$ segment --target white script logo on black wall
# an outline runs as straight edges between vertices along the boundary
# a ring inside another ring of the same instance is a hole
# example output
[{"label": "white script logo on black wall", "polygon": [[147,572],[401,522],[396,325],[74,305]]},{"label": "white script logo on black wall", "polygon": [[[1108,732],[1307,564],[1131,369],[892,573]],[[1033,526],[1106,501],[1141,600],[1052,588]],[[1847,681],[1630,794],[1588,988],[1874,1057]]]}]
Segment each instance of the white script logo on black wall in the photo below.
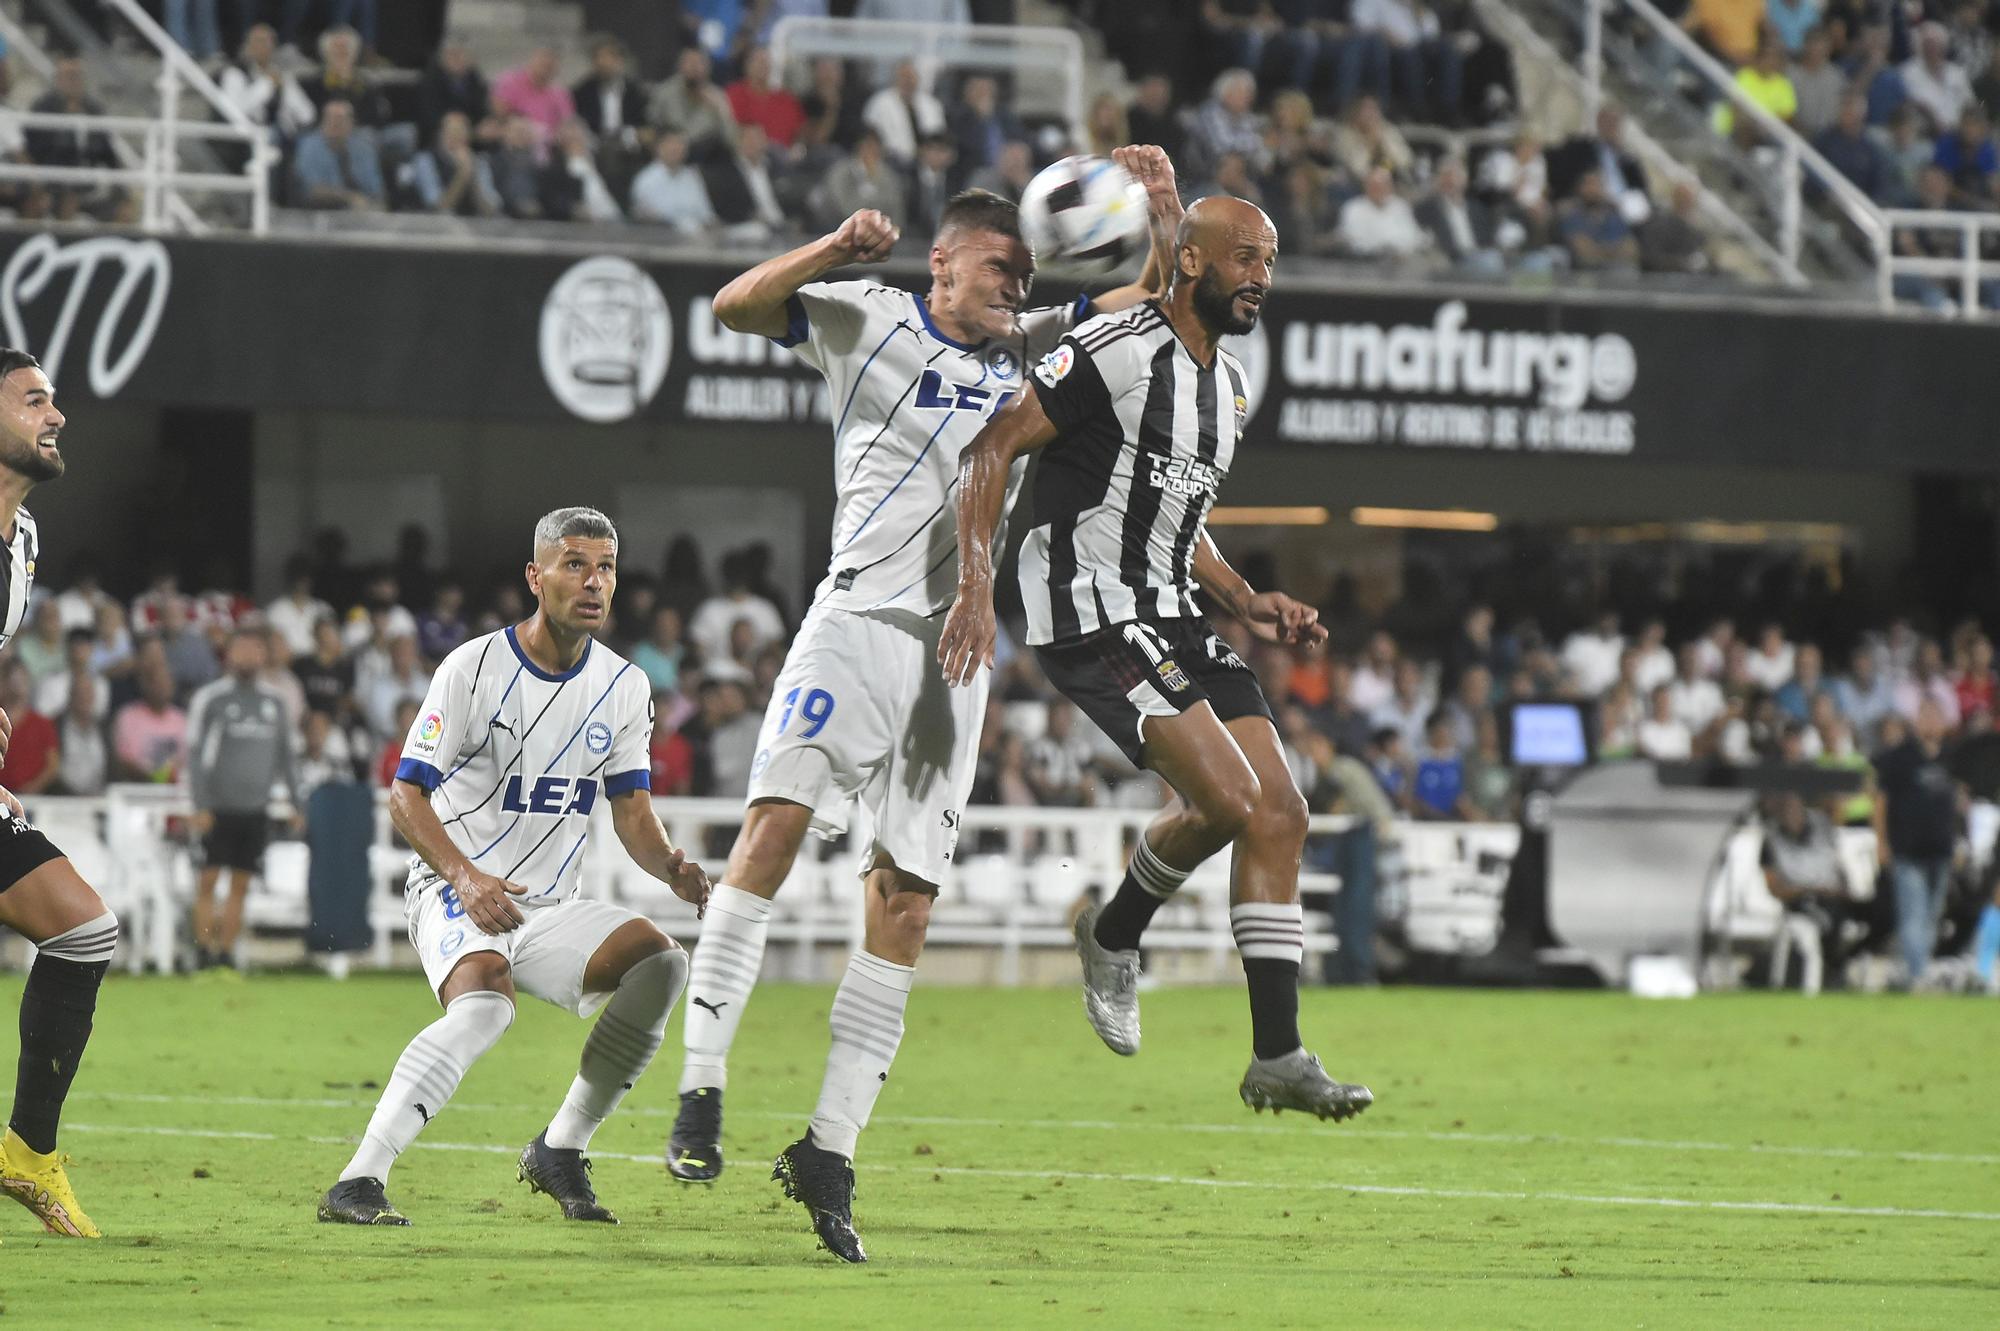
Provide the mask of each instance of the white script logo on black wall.
[{"label": "white script logo on black wall", "polygon": [[698,370],[688,376],[682,410],[688,419],[772,423],[824,423],[832,420],[826,383],[791,351],[766,337],[730,330],[715,317],[711,296],[701,295],[691,301],[687,311],[688,351]]},{"label": "white script logo on black wall", "polygon": [[[50,380],[61,388],[63,363],[72,337],[76,335],[85,299],[102,266],[116,273],[116,279],[89,334],[87,367],[90,392],[99,399],[111,399],[123,388],[146,356],[163,315],[171,286],[171,262],[166,247],[157,240],[104,236],[63,244],[45,232],[26,240],[9,258],[0,275],[0,315],[8,345],[36,355]],[[34,333],[28,328],[23,307],[34,307],[62,274],[71,275],[57,307],[36,322]]]},{"label": "white script logo on black wall", "polygon": [[652,277],[627,259],[603,256],[582,260],[568,269],[549,291],[540,319],[539,344],[541,365],[551,393],[573,414],[592,423],[612,423],[630,418],[651,402],[664,380],[672,351],[672,324],[665,297]]},{"label": "white script logo on black wall", "polygon": [[1279,439],[1295,442],[1625,455],[1637,444],[1634,415],[1614,407],[1632,392],[1639,368],[1632,343],[1621,335],[1464,328],[1468,307],[1454,300],[1438,306],[1429,325],[1296,321],[1284,327],[1280,351],[1282,377],[1290,391],[1277,424]]}]

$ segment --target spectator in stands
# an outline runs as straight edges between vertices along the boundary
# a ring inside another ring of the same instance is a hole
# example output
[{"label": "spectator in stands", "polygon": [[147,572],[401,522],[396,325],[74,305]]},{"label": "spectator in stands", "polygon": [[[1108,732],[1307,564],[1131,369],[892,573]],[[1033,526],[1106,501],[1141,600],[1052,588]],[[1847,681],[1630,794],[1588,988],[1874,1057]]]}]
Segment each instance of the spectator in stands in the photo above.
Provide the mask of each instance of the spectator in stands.
[{"label": "spectator in stands", "polygon": [[1398,659],[1398,648],[1393,635],[1379,630],[1371,634],[1353,673],[1348,692],[1353,704],[1358,710],[1371,715],[1393,697],[1395,672]]},{"label": "spectator in stands", "polygon": [[1867,127],[1867,97],[1858,91],[1849,91],[1841,97],[1836,122],[1813,137],[1813,146],[1856,187],[1876,203],[1886,203],[1891,196],[1891,172],[1882,152]]},{"label": "spectator in stands", "polygon": [[[1737,70],[1734,81],[1752,104],[1779,121],[1789,125],[1797,114],[1797,97],[1786,67],[1784,51],[1775,40],[1767,37],[1759,46],[1753,61]],[[1747,151],[1765,142],[1764,133],[1751,115],[1738,115],[1733,104],[1725,100],[1717,103],[1714,113],[1714,124],[1717,134],[1733,137],[1738,145]]]},{"label": "spectator in stands", "polygon": [[1159,145],[1177,163],[1181,162],[1187,143],[1187,132],[1173,103],[1172,82],[1163,74],[1153,73],[1141,79],[1126,114],[1132,143]]},{"label": "spectator in stands", "polygon": [[710,154],[726,152],[735,132],[735,121],[726,95],[711,81],[712,65],[707,52],[692,44],[682,50],[677,63],[677,72],[654,92],[649,103],[649,121],[656,132],[675,131],[687,135],[692,159],[705,160]]},{"label": "spectator in stands", "polygon": [[1615,610],[1600,611],[1590,628],[1577,630],[1565,640],[1561,652],[1561,665],[1574,682],[1580,695],[1586,697],[1598,697],[1616,680],[1625,644]]},{"label": "spectator in stands", "polygon": [[1983,208],[1993,203],[1993,183],[2000,170],[2000,156],[1996,151],[1987,114],[1976,102],[1968,102],[1959,118],[1956,132],[1940,136],[1932,162],[1949,175],[1952,183],[1951,198],[1956,206],[1971,209]]},{"label": "spectator in stands", "polygon": [[685,134],[671,130],[660,134],[655,145],[655,160],[637,174],[630,189],[633,220],[665,224],[684,234],[698,234],[718,224],[701,172],[688,163],[689,143]]},{"label": "spectator in stands", "polygon": [[50,790],[60,775],[60,756],[55,722],[31,706],[32,679],[25,665],[18,658],[0,665],[0,707],[13,725],[0,766],[0,786],[19,796],[30,796]]},{"label": "spectator in stands", "polygon": [[859,208],[874,208],[916,231],[910,222],[905,178],[892,167],[883,153],[880,136],[871,128],[864,131],[851,156],[835,163],[813,194],[811,204],[813,213],[827,229],[832,229]]},{"label": "spectator in stands", "polygon": [[215,678],[222,669],[207,633],[194,622],[180,601],[165,603],[159,639],[174,682],[177,698],[185,699],[191,692]]},{"label": "spectator in stands", "polygon": [[[1230,63],[1255,73],[1262,69],[1266,50],[1285,44],[1286,28],[1271,0],[1201,0],[1200,17],[1203,34],[1210,47]],[[1275,59],[1274,66],[1288,66],[1290,62]],[[1304,86],[1304,79],[1294,79],[1291,86]]]},{"label": "spectator in stands", "polygon": [[717,679],[704,682],[701,691],[702,727],[706,741],[707,788],[699,792],[710,797],[741,798],[746,792],[762,717],[748,709],[745,687],[734,679]]},{"label": "spectator in stands", "polygon": [[1639,231],[1641,268],[1650,273],[1694,275],[1707,273],[1713,270],[1708,237],[1700,222],[1700,190],[1692,180],[1682,179],[1674,183],[1669,207],[1648,220]]},{"label": "spectator in stands", "polygon": [[1289,251],[1301,254],[1323,254],[1335,247],[1339,217],[1334,206],[1329,174],[1309,159],[1301,159],[1290,164],[1274,187],[1277,197],[1270,199],[1266,206]]},{"label": "spectator in stands", "polygon": [[264,619],[275,630],[284,635],[294,654],[303,655],[311,652],[313,645],[313,627],[320,619],[333,617],[332,607],[314,595],[312,563],[305,555],[294,555],[285,564],[285,593],[264,607]]},{"label": "spectator in stands", "polygon": [[1793,675],[1774,692],[1778,707],[1793,720],[1804,721],[1809,719],[1816,699],[1831,690],[1830,684],[1823,675],[1823,659],[1818,645],[1808,642],[1797,647]]},{"label": "spectator in stands", "polygon": [[1730,66],[1742,66],[1754,59],[1766,23],[1766,0],[1692,0],[1681,20],[1682,27],[1710,52]]},{"label": "spectator in stands", "polygon": [[580,118],[572,116],[557,129],[556,141],[540,177],[539,200],[543,217],[559,221],[584,221],[603,224],[623,221],[623,213],[598,169],[589,131]]},{"label": "spectator in stands", "polygon": [[314,647],[312,653],[294,662],[293,670],[301,685],[308,711],[339,717],[351,707],[355,676],[354,665],[346,655],[338,625],[330,618],[319,621],[314,628]]},{"label": "spectator in stands", "polygon": [[1355,181],[1365,182],[1372,170],[1385,168],[1395,180],[1407,179],[1413,169],[1414,157],[1406,139],[1384,116],[1379,102],[1371,96],[1363,96],[1355,102],[1348,115],[1335,132],[1332,147],[1335,159]]},{"label": "spectator in stands", "polygon": [[733,153],[704,171],[705,183],[718,218],[733,239],[762,239],[783,229],[787,222],[772,179],[766,138],[760,125],[751,124],[736,127]]},{"label": "spectator in stands", "polygon": [[1398,812],[1408,814],[1414,775],[1409,746],[1402,732],[1392,727],[1380,727],[1371,736],[1369,745],[1363,756],[1363,760],[1384,795]]},{"label": "spectator in stands", "polygon": [[396,727],[396,715],[401,703],[413,699],[421,701],[429,686],[429,676],[419,656],[416,639],[409,635],[399,635],[389,640],[384,658],[364,660],[365,669],[358,669],[355,690],[359,713],[378,739],[394,738],[403,733]]},{"label": "spectator in stands", "polygon": [[948,116],[948,129],[956,145],[960,172],[966,177],[996,166],[1008,142],[1027,139],[1026,132],[1013,112],[1000,103],[997,80],[992,75],[972,74],[964,80],[958,100]]},{"label": "spectator in stands", "polygon": [[1430,236],[1420,227],[1408,202],[1396,194],[1389,169],[1379,166],[1368,171],[1363,192],[1342,205],[1336,241],[1345,253],[1366,258],[1410,258],[1428,248]]},{"label": "spectator in stands", "polygon": [[359,67],[362,45],[360,35],[351,27],[335,26],[322,33],[319,44],[321,66],[320,71],[301,80],[300,86],[316,108],[323,125],[329,103],[338,100],[346,102],[350,108],[353,125],[361,129],[378,130],[392,123],[392,109],[375,76]]},{"label": "spectator in stands", "polygon": [[768,48],[753,45],[743,56],[743,76],[725,90],[734,117],[738,123],[757,123],[763,128],[769,141],[781,149],[790,149],[804,124],[805,114],[797,97],[775,81],[772,57]]},{"label": "spectator in stands", "polygon": [[533,219],[541,216],[540,179],[543,164],[535,126],[523,117],[511,116],[506,121],[500,146],[487,156],[495,188],[506,215],[519,219]]},{"label": "spectator in stands", "polygon": [[129,678],[135,666],[135,645],[127,624],[123,606],[108,599],[98,606],[92,662],[93,669],[110,680],[121,683]]},{"label": "spectator in stands", "polygon": [[654,693],[672,692],[678,689],[681,675],[687,659],[687,646],[684,640],[682,615],[674,606],[661,606],[655,610],[647,637],[637,645],[630,659],[645,674]]},{"label": "spectator in stands", "polygon": [[1788,56],[1798,56],[1803,50],[1810,34],[1818,26],[1822,13],[1821,0],[1765,0],[1766,21],[1773,37]]},{"label": "spectator in stands", "polygon": [[1448,157],[1438,163],[1431,192],[1417,206],[1415,216],[1430,237],[1433,245],[1456,269],[1497,275],[1505,267],[1505,260],[1496,243],[1497,220],[1487,203],[1467,196],[1465,163],[1457,157]]},{"label": "spectator in stands", "polygon": [[1004,145],[998,162],[992,167],[973,176],[969,182],[972,187],[985,189],[1017,204],[1034,175],[1033,160],[1028,143],[1016,139]]},{"label": "spectator in stands", "polygon": [[1648,181],[1644,168],[1624,143],[1625,119],[1619,107],[1607,103],[1598,110],[1594,134],[1577,134],[1546,152],[1548,195],[1558,202],[1575,196],[1585,172],[1596,169],[1604,182],[1607,193],[1635,227],[1650,214]]},{"label": "spectator in stands", "polygon": [[1255,76],[1245,68],[1231,68],[1216,76],[1209,99],[1196,112],[1191,133],[1196,156],[1211,169],[1225,153],[1235,152],[1243,155],[1247,161],[1258,161],[1263,151],[1262,129],[1254,110],[1257,88]]},{"label": "spectator in stands", "polygon": [[1953,684],[1961,717],[1969,717],[1981,712],[1991,714],[1995,710],[1997,681],[1994,666],[1994,650],[1991,641],[1982,634],[1972,638],[1965,646],[1962,657],[1953,668]]},{"label": "spectator in stands", "polygon": [[251,121],[270,130],[273,143],[290,143],[314,124],[318,111],[292,72],[276,63],[276,32],[269,24],[259,23],[248,28],[238,60],[221,71],[220,88],[225,98]]},{"label": "spectator in stands", "polygon": [[1663,684],[1652,690],[1648,715],[1638,728],[1637,747],[1641,756],[1654,761],[1686,761],[1692,757],[1694,749],[1694,733],[1676,711],[1674,691],[1671,685]]},{"label": "spectator in stands", "polygon": [[308,712],[303,722],[301,750],[296,764],[300,798],[309,803],[314,792],[324,785],[354,781],[354,762],[345,735],[324,712]]},{"label": "spectator in stands", "polygon": [[822,57],[813,61],[811,68],[811,86],[800,102],[806,119],[800,138],[807,143],[850,149],[864,126],[861,117],[863,101],[848,89],[844,64],[838,60]]},{"label": "spectator in stands", "polygon": [[488,82],[475,63],[471,50],[462,37],[448,35],[418,84],[418,129],[425,145],[433,142],[446,115],[454,111],[464,115],[472,128],[473,141],[485,148],[498,142],[502,133],[502,119],[494,113]]},{"label": "spectator in stands", "polygon": [[[1547,165],[1540,140],[1526,130],[1515,136],[1507,152],[1490,152],[1481,163],[1478,180],[1478,192],[1496,206],[1505,220],[1513,222],[1522,232],[1521,246],[1540,246],[1547,238],[1552,212],[1548,188]],[[1503,238],[1502,248],[1516,248],[1506,244]]]},{"label": "spectator in stands", "polygon": [[1421,0],[1352,0],[1351,25],[1358,32],[1386,43],[1395,81],[1396,97],[1404,117],[1452,127],[1463,123],[1463,54],[1452,39],[1444,34],[1436,16]]},{"label": "spectator in stands", "polygon": [[1966,72],[1948,59],[1948,34],[1942,23],[1925,22],[1916,33],[1916,51],[1899,69],[1903,87],[1910,102],[1921,110],[1929,122],[1929,134],[1934,137],[1944,134],[1958,122],[1965,105],[1974,99]]},{"label": "spectator in stands", "polygon": [[1081,807],[1096,803],[1095,780],[1091,770],[1092,750],[1088,740],[1075,731],[1075,708],[1065,698],[1049,703],[1045,731],[1027,746],[1025,776],[1037,804],[1046,807]]},{"label": "spectator in stands", "polygon": [[91,629],[71,629],[64,635],[65,658],[61,668],[38,678],[32,677],[31,703],[36,711],[47,717],[60,717],[68,711],[71,696],[80,687],[93,687],[97,721],[103,721],[109,705],[109,684],[94,667],[95,637]]},{"label": "spectator in stands", "polygon": [[33,602],[25,632],[20,633],[12,642],[13,656],[27,668],[32,684],[64,670],[66,661],[65,635],[60,609],[53,596],[45,594]]},{"label": "spectator in stands", "polygon": [[559,82],[560,55],[552,46],[543,45],[535,48],[523,64],[499,74],[492,83],[492,100],[495,113],[503,117],[522,117],[534,126],[538,145],[545,147],[553,142],[563,123],[575,117],[576,109],[570,90]]},{"label": "spectator in stands", "polygon": [[1450,724],[1454,746],[1461,753],[1469,752],[1476,744],[1479,720],[1490,711],[1493,688],[1492,676],[1482,664],[1471,664],[1461,671],[1450,697],[1443,702],[1436,714]]},{"label": "spectator in stands", "polygon": [[[938,134],[925,137],[920,144],[917,161],[908,179],[908,221],[904,224],[915,234],[929,237],[936,233],[944,208],[954,193],[956,150],[949,135]],[[889,216],[900,216],[892,211]]]},{"label": "spectator in stands", "polygon": [[864,105],[862,121],[879,135],[883,151],[899,170],[906,169],[914,161],[919,138],[946,131],[946,119],[942,105],[935,96],[921,86],[921,78],[914,61],[904,60],[896,66],[892,83],[876,92]]},{"label": "spectator in stands", "polygon": [[1878,862],[1889,871],[1895,894],[1899,940],[1910,984],[1918,984],[1928,966],[1944,906],[1964,794],[1945,761],[1944,741],[1952,723],[1934,700],[1926,699],[1916,711],[1911,737],[1877,757],[1874,774],[1882,797],[1875,820]]},{"label": "spectator in stands", "polygon": [[1231,195],[1261,206],[1264,202],[1262,190],[1251,174],[1248,161],[1241,153],[1224,153],[1215,163],[1211,188],[1207,192]]},{"label": "spectator in stands", "polygon": [[1115,95],[1105,92],[1098,95],[1092,102],[1086,115],[1083,150],[1091,154],[1108,157],[1113,150],[1132,142],[1124,108]]},{"label": "spectator in stands", "polygon": [[386,734],[377,740],[373,767],[369,775],[373,784],[385,789],[393,785],[407,736],[413,727],[421,706],[421,699],[406,699],[398,703],[392,726]]},{"label": "spectator in stands", "polygon": [[439,125],[431,147],[417,154],[409,166],[410,188],[423,211],[463,217],[492,217],[500,214],[504,207],[488,160],[473,150],[471,123],[462,111],[448,111]]},{"label": "spectator in stands", "polygon": [[1715,681],[1702,674],[1698,644],[1693,643],[1684,644],[1677,655],[1677,666],[1675,676],[1667,685],[1675,717],[1696,737],[1702,736],[1723,713],[1725,705],[1722,691]]},{"label": "spectator in stands", "polygon": [[[114,168],[120,165],[107,135],[79,128],[67,129],[40,128],[27,130],[24,136],[26,156],[35,165],[74,168]],[[83,62],[73,56],[55,60],[51,88],[29,106],[32,113],[103,117],[106,107],[89,93]],[[81,212],[106,220],[122,206],[123,193],[110,186],[57,187],[52,193],[31,195],[29,213],[52,212],[58,219],[69,220]]]},{"label": "spectator in stands", "polygon": [[1957,691],[1945,669],[1941,649],[1934,640],[1925,639],[1919,647],[1910,670],[1893,683],[1894,708],[1897,714],[1909,721],[1916,721],[1920,710],[1927,703],[1936,706],[1947,730],[1955,729],[1961,722]]},{"label": "spectator in stands", "polygon": [[109,753],[104,722],[108,699],[108,687],[97,675],[80,675],[66,698],[64,708],[55,715],[56,742],[60,763],[55,791],[63,795],[88,796],[101,795],[110,778]]},{"label": "spectator in stands", "polygon": [[1406,657],[1397,661],[1394,671],[1393,691],[1389,699],[1371,713],[1371,723],[1378,729],[1393,729],[1403,738],[1405,752],[1415,752],[1423,745],[1426,726],[1436,707],[1436,701],[1426,682],[1422,666],[1414,659]]},{"label": "spectator in stands", "polygon": [[297,195],[294,201],[304,207],[323,210],[372,211],[385,207],[386,191],[379,157],[373,139],[357,134],[353,106],[343,99],[333,98],[320,108],[319,128],[300,139],[294,163]]},{"label": "spectator in stands", "polygon": [[1752,681],[1762,690],[1774,693],[1794,676],[1797,662],[1797,649],[1787,640],[1782,626],[1776,623],[1766,623],[1761,630],[1755,649],[1749,652],[1746,663]]},{"label": "spectator in stands", "polygon": [[[1923,207],[1925,195],[1923,176],[1933,164],[1935,153],[1934,141],[1926,135],[1924,116],[1914,104],[1906,103],[1892,114],[1885,132],[1878,132],[1877,142],[1882,151],[1888,176],[1887,201],[1896,207]],[[1928,206],[1942,209],[1949,205],[1950,177],[1940,171],[1935,203]],[[1901,231],[1898,238],[1920,247],[1911,252],[1922,252],[1922,242],[1912,234]]]},{"label": "spectator in stands", "polygon": [[1604,188],[1604,177],[1591,170],[1576,187],[1576,196],[1556,210],[1556,231],[1570,257],[1570,267],[1579,272],[1629,272],[1638,266],[1638,239]]},{"label": "spectator in stands", "polygon": [[1463,803],[1476,821],[1499,822],[1512,821],[1517,814],[1518,788],[1517,777],[1502,748],[1498,718],[1489,712],[1479,718],[1474,745],[1465,758]]},{"label": "spectator in stands", "polygon": [[[1841,102],[1849,86],[1844,70],[1832,62],[1832,40],[1823,26],[1816,26],[1806,34],[1797,60],[1790,68],[1789,77],[1795,92],[1797,107],[1793,123],[1800,134],[1810,139],[1823,133],[1839,119]],[[1807,5],[1814,0],[1800,0]]]},{"label": "spectator in stands", "polygon": [[1465,765],[1450,719],[1440,712],[1430,718],[1425,729],[1425,743],[1415,765],[1410,806],[1412,813],[1420,820],[1475,821],[1479,812],[1467,801],[1465,791]]},{"label": "spectator in stands", "polygon": [[1888,674],[1879,668],[1877,650],[1864,642],[1851,653],[1849,674],[1833,683],[1833,692],[1841,714],[1853,725],[1864,747],[1872,746],[1880,721],[1895,713],[1895,700],[1892,682]]},{"label": "spectator in stands", "polygon": [[624,43],[615,36],[599,35],[590,42],[591,72],[570,89],[577,115],[584,121],[603,151],[630,155],[641,150],[640,133],[647,125],[647,96],[641,84],[628,75],[629,56]]},{"label": "spectator in stands", "polygon": [[786,630],[784,621],[775,604],[751,590],[751,572],[743,551],[733,551],[723,557],[720,570],[723,591],[701,603],[689,623],[688,635],[703,663],[728,660],[729,636],[738,620],[748,620],[753,631],[752,652],[784,638]]},{"label": "spectator in stands", "polygon": [[119,781],[171,783],[177,780],[186,754],[186,715],[174,702],[174,679],[157,641],[150,641],[140,654],[136,673],[141,695],[117,711],[113,725],[113,748]]}]

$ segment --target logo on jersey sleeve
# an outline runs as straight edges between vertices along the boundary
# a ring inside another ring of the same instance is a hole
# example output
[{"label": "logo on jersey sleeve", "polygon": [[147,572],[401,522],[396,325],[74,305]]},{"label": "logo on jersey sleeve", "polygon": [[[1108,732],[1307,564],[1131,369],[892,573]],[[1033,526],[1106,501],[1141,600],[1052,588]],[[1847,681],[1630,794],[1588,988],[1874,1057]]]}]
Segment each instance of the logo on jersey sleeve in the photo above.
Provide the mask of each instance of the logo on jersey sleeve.
[{"label": "logo on jersey sleeve", "polygon": [[432,710],[423,716],[419,724],[411,748],[416,751],[427,754],[435,754],[442,734],[443,717],[440,711]]},{"label": "logo on jersey sleeve", "polygon": [[605,722],[595,721],[588,726],[585,733],[585,745],[592,754],[601,754],[608,752],[612,744],[613,736],[611,728]]},{"label": "logo on jersey sleeve", "polygon": [[1074,364],[1074,349],[1069,343],[1059,345],[1044,357],[1034,372],[1036,377],[1045,385],[1052,388],[1069,374]]}]

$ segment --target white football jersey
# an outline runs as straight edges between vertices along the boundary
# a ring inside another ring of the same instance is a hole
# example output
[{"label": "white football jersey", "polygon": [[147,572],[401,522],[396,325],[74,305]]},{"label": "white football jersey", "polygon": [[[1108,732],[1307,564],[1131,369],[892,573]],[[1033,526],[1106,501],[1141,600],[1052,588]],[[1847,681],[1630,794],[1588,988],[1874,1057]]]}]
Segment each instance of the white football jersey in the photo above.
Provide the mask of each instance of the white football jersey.
[{"label": "white football jersey", "polygon": [[[961,451],[990,417],[1022,391],[1024,368],[1040,360],[1088,309],[1088,300],[1024,311],[1008,338],[966,345],[937,329],[921,296],[865,280],[807,284],[791,299],[789,332],[779,340],[826,377],[834,419],[836,507],[829,572],[815,593],[814,603],[856,611],[895,608],[931,616],[950,607],[957,585],[955,490]],[[1010,475],[1006,502],[1010,508],[1026,471],[1023,465]],[[996,558],[1004,542],[1004,523],[993,544]]]},{"label": "white football jersey", "polygon": [[[600,800],[650,787],[651,692],[645,674],[600,643],[591,642],[574,668],[552,675],[530,661],[511,626],[458,646],[441,663],[405,743],[396,778],[423,786],[451,841],[480,869],[528,889],[520,904],[530,908],[558,903],[574,894],[590,814]],[[417,886],[436,876],[414,857],[410,885]]]},{"label": "white football jersey", "polygon": [[39,547],[38,527],[28,510],[23,506],[17,510],[14,536],[0,559],[0,647],[4,645],[23,629],[31,597]]}]

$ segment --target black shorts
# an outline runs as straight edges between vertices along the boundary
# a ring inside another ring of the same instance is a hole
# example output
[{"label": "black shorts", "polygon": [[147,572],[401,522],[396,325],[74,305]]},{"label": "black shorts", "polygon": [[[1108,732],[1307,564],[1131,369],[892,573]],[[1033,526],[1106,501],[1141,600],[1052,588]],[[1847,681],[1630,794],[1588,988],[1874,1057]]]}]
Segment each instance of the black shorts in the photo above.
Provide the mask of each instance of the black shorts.
[{"label": "black shorts", "polygon": [[207,868],[226,868],[252,874],[261,872],[263,856],[269,841],[269,819],[265,814],[217,813],[213,815],[213,825],[203,842],[203,865]]},{"label": "black shorts", "polygon": [[35,869],[63,855],[43,834],[24,819],[11,816],[0,816],[0,892],[4,892]]},{"label": "black shorts", "polygon": [[1200,617],[1128,621],[1066,642],[1037,646],[1034,650],[1047,678],[1137,764],[1144,767],[1141,725],[1147,716],[1174,716],[1205,700],[1223,723],[1246,716],[1273,717],[1256,676],[1240,657]]}]

